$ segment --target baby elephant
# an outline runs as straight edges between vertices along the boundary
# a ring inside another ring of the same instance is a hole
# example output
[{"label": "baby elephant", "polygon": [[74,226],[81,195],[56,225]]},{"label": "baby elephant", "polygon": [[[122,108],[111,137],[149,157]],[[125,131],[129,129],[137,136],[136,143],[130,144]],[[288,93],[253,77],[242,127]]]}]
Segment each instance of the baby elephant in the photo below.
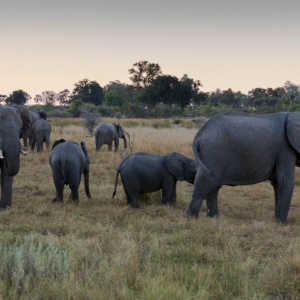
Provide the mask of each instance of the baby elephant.
[{"label": "baby elephant", "polygon": [[162,189],[162,204],[165,205],[175,205],[176,201],[176,185],[177,181],[186,181],[193,184],[197,169],[197,165],[195,161],[184,156],[178,153],[173,153],[169,155],[156,155],[140,152],[127,156],[120,165],[117,171],[115,184],[115,188],[113,194],[113,199],[115,197],[119,173],[121,174],[121,178],[126,196],[127,200],[127,204],[129,204],[133,207],[138,208],[139,206],[137,199],[138,194],[154,192]]},{"label": "baby elephant", "polygon": [[89,187],[89,173],[90,157],[88,152],[86,146],[85,142],[81,141],[81,146],[75,142],[70,141],[66,141],[63,139],[57,141],[53,144],[52,151],[49,158],[49,162],[52,169],[53,178],[56,190],[56,197],[53,202],[63,202],[63,195],[64,185],[69,185],[71,191],[70,198],[74,201],[78,203],[79,199],[78,190],[81,179],[82,174],[84,174],[85,190],[87,197],[91,198]]}]

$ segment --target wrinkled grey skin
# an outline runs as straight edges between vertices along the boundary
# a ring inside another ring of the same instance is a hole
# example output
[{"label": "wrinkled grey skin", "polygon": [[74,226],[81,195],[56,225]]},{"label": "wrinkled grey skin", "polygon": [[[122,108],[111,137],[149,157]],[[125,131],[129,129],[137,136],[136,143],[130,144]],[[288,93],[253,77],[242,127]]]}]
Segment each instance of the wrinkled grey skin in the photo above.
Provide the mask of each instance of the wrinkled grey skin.
[{"label": "wrinkled grey skin", "polygon": [[69,198],[75,202],[79,203],[79,198],[78,191],[81,180],[82,173],[84,175],[85,191],[88,198],[91,198],[89,187],[89,173],[90,157],[88,152],[86,146],[85,142],[81,141],[81,146],[75,142],[70,141],[66,141],[62,139],[57,141],[53,144],[52,151],[49,158],[49,162],[52,169],[53,179],[55,185],[56,191],[56,197],[52,202],[63,202],[63,195],[64,185],[69,185],[71,193]]},{"label": "wrinkled grey skin", "polygon": [[207,214],[212,217],[218,215],[217,195],[221,185],[248,185],[270,180],[274,190],[275,198],[275,218],[282,222],[286,222],[294,188],[295,166],[299,166],[300,140],[300,113],[292,113],[282,112],[264,115],[254,115],[243,113],[226,113],[217,115],[208,120],[195,136],[193,143],[193,150],[196,160],[199,164],[195,180],[193,193],[191,202],[187,211],[188,216],[198,217],[203,199],[206,198],[207,206]]},{"label": "wrinkled grey skin", "polygon": [[43,143],[47,144],[46,145],[47,150],[49,150],[50,142],[51,127],[50,123],[46,120],[42,118],[41,119],[37,119],[33,124],[32,122],[31,131],[32,137],[31,146],[31,150],[33,151],[35,147],[35,143],[37,146],[37,152],[39,152],[43,151]]},{"label": "wrinkled grey skin", "polygon": [[116,193],[116,189],[119,173],[121,174],[121,178],[127,201],[132,207],[138,208],[139,206],[137,199],[138,194],[154,192],[162,189],[162,205],[175,205],[176,201],[176,185],[178,180],[181,181],[185,180],[190,183],[194,183],[194,181],[197,169],[197,165],[195,161],[184,156],[178,153],[173,153],[169,155],[156,155],[140,152],[128,156],[120,165],[117,171],[114,191],[112,196],[114,197]]},{"label": "wrinkled grey skin", "polygon": [[121,137],[124,141],[124,147],[126,150],[127,146],[127,142],[125,130],[119,125],[117,124],[102,123],[96,127],[95,130],[95,139],[96,151],[99,151],[103,144],[109,145],[108,146],[108,151],[112,151],[112,144],[114,140],[115,148],[115,152],[117,152],[119,148],[119,140]]},{"label": "wrinkled grey skin", "polygon": [[0,208],[5,209],[11,207],[12,203],[12,193],[13,177],[19,172],[20,164],[20,155],[21,151],[20,134],[22,127],[26,124],[30,125],[30,117],[28,111],[20,111],[12,107],[0,105],[0,157],[1,179],[1,199]]}]

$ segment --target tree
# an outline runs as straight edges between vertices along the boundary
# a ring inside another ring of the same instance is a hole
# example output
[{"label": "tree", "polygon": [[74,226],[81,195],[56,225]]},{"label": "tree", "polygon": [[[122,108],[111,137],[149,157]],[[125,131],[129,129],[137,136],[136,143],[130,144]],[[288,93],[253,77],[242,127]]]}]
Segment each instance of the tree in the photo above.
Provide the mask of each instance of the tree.
[{"label": "tree", "polygon": [[195,100],[199,100],[199,98],[197,98],[197,96],[202,85],[200,81],[189,78],[187,74],[184,74],[182,78],[180,80],[180,84],[176,85],[175,90],[175,97],[176,95],[175,102],[180,106],[182,113],[184,109],[184,108],[191,104],[192,102],[195,107]]},{"label": "tree", "polygon": [[159,65],[154,63],[149,63],[148,61],[144,60],[145,61],[140,61],[134,64],[133,63],[133,68],[129,69],[129,74],[131,74],[130,80],[132,81],[134,86],[139,88],[140,87],[146,87],[150,86],[155,79],[160,75],[163,74]]},{"label": "tree", "polygon": [[104,98],[104,92],[102,87],[95,81],[91,81],[87,79],[84,79],[76,83],[71,95],[72,102],[76,99],[81,99],[82,102],[87,103],[91,103],[97,105],[101,105]]},{"label": "tree", "polygon": [[121,107],[124,103],[124,101],[119,93],[115,91],[110,91],[106,93],[104,98],[103,103],[107,105],[108,106],[112,106]]},{"label": "tree", "polygon": [[34,100],[36,103],[41,103],[42,101],[42,96],[40,94],[36,94],[38,95],[35,95]]},{"label": "tree", "polygon": [[52,106],[54,106],[56,104],[57,98],[57,93],[56,93],[53,91],[43,91],[41,95],[42,101],[43,102],[47,105]]},{"label": "tree", "polygon": [[28,100],[31,99],[30,95],[24,91],[22,90],[15,90],[17,91],[13,91],[5,100],[6,104],[12,104],[25,105]]},{"label": "tree", "polygon": [[86,104],[80,108],[80,114],[83,119],[83,122],[84,126],[88,131],[91,136],[93,136],[94,130],[94,129],[99,122],[100,116],[101,115],[97,112],[96,108],[97,107],[92,104]]},{"label": "tree", "polygon": [[180,85],[179,84],[179,81],[177,77],[169,75],[163,75],[156,78],[153,83],[154,91],[158,102],[161,102],[165,104],[171,105],[177,102],[177,98],[175,94],[175,90],[178,94],[178,86],[176,91],[176,86]]},{"label": "tree", "polygon": [[284,88],[288,97],[289,97],[291,101],[290,101],[292,108],[296,102],[300,100],[300,87],[297,85],[289,81],[286,81],[284,85]]},{"label": "tree", "polygon": [[57,95],[57,99],[60,105],[65,106],[65,105],[69,105],[71,103],[70,94],[69,96],[70,92],[68,89],[64,89],[64,90],[58,93]]}]

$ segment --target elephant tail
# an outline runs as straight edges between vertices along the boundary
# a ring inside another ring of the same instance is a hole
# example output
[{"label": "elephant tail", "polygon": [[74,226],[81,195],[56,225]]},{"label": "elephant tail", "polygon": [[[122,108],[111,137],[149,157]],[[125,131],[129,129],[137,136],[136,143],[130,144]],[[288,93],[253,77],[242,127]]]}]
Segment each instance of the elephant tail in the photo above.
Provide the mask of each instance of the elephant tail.
[{"label": "elephant tail", "polygon": [[118,168],[116,176],[115,185],[114,190],[112,195],[112,199],[113,199],[116,193],[116,190],[118,181],[118,177],[120,172],[120,168]]}]

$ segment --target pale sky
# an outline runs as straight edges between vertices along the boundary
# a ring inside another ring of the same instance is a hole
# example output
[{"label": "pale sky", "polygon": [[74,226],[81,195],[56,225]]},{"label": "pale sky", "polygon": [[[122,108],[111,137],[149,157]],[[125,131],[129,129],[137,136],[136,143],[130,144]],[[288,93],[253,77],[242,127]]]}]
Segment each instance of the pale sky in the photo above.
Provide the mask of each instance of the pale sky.
[{"label": "pale sky", "polygon": [[22,89],[33,97],[48,89],[57,93],[65,89],[73,90],[74,84],[85,78],[96,81],[103,87],[111,81],[117,80],[130,84],[128,69],[136,62],[143,60],[159,64],[164,74],[180,78],[185,74],[203,84],[202,91],[209,92],[219,89],[224,90],[230,88],[234,91],[241,91],[245,93],[254,88],[282,87],[287,80],[300,85],[300,0],[294,0],[135,0],[0,0],[0,94],[8,95],[15,90]]}]

